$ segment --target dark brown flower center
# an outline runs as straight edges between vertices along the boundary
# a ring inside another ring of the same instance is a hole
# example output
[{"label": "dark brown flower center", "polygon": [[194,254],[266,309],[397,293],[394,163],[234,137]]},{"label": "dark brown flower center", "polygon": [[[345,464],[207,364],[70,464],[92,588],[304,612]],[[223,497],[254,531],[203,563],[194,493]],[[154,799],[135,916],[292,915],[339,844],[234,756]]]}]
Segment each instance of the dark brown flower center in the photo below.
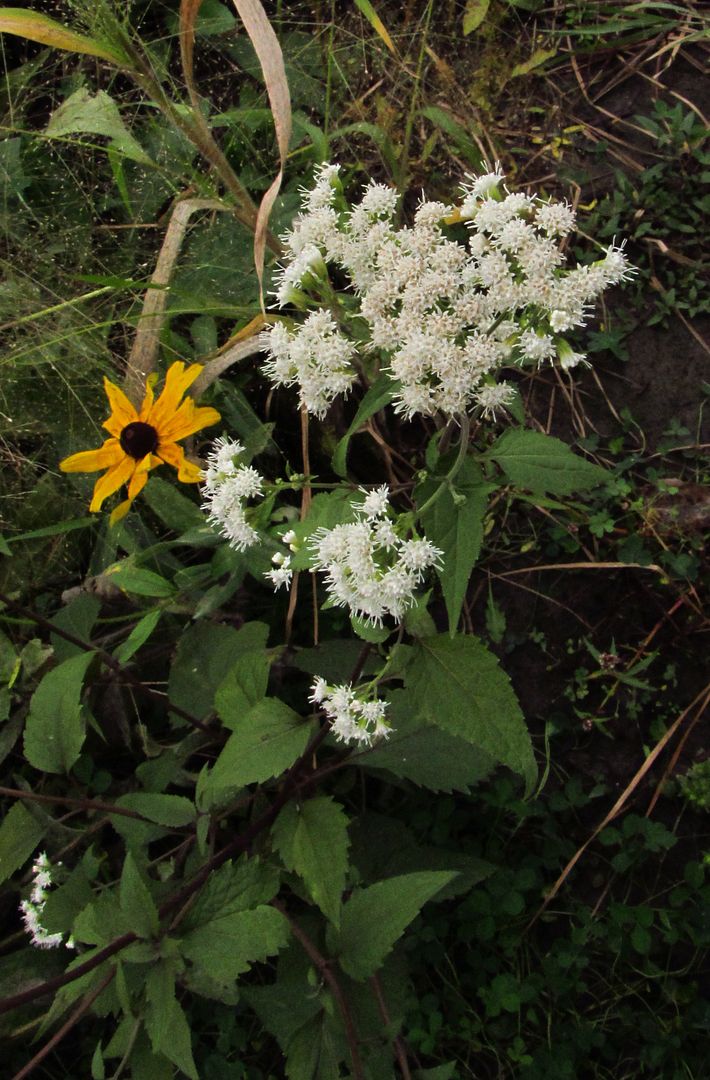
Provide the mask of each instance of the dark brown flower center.
[{"label": "dark brown flower center", "polygon": [[158,433],[154,427],[142,421],[137,421],[129,424],[121,430],[120,445],[125,453],[137,460],[144,458],[147,454],[152,453],[157,449],[159,441]]}]

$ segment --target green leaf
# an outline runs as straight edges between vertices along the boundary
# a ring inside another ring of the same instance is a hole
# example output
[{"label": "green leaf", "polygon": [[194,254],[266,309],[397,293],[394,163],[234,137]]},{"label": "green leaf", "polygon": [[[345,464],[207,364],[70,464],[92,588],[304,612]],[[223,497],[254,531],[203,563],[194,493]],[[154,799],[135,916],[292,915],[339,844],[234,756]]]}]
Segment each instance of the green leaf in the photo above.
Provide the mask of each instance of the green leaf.
[{"label": "green leaf", "polygon": [[221,686],[232,667],[243,654],[265,648],[269,628],[261,622],[248,622],[237,631],[231,627],[215,623],[199,622],[191,626],[181,637],[171,669],[168,684],[168,694],[170,701],[201,719],[205,719],[213,709],[217,689]]},{"label": "green leaf", "polygon": [[[445,490],[421,518],[427,538],[443,551],[443,566],[437,572],[442,584],[451,634],[455,632],[466,593],[471,572],[479,556],[483,538],[483,523],[488,503],[488,496],[495,486],[484,482],[480,469],[472,460],[466,458],[453,483],[455,491]],[[433,486],[426,483],[422,495]]]},{"label": "green leaf", "polygon": [[121,908],[134,930],[140,937],[151,938],[157,934],[159,926],[159,919],[158,912],[150,893],[137,868],[133,857],[130,851],[126,854],[120,884],[119,895]]},{"label": "green leaf", "polygon": [[184,1013],[175,995],[175,981],[174,974],[169,964],[163,963],[151,967],[146,977],[146,989],[147,1005],[145,1022],[154,1052],[161,1053],[178,1067],[192,1080],[199,1080],[192,1053],[190,1029]]},{"label": "green leaf", "polygon": [[463,18],[463,32],[464,36],[469,35],[479,27],[486,17],[490,4],[490,0],[467,0]]},{"label": "green leaf", "polygon": [[144,490],[142,497],[148,504],[153,511],[167,527],[178,533],[183,533],[189,529],[202,527],[205,523],[205,518],[196,503],[186,496],[173,485],[157,476],[151,476],[148,484]]},{"label": "green leaf", "polygon": [[122,67],[129,67],[126,57],[119,52],[97,40],[74,31],[45,15],[18,8],[0,8],[0,33],[8,33],[23,37],[50,47],[87,55],[96,56]]},{"label": "green leaf", "polygon": [[286,946],[290,932],[287,919],[272,906],[263,905],[252,910],[234,912],[219,916],[189,932],[182,938],[181,947],[183,955],[208,974],[214,982],[228,984],[233,982],[256,962],[262,962]]},{"label": "green leaf", "polygon": [[84,676],[94,656],[93,652],[85,652],[65,661],[47,673],[42,679],[32,697],[24,735],[24,750],[26,758],[32,766],[45,772],[54,773],[68,772],[79,757],[85,736],[85,723],[82,710],[81,698]]},{"label": "green leaf", "polygon": [[338,524],[354,521],[355,516],[352,506],[352,491],[338,489],[332,492],[318,494],[312,500],[307,517],[302,521],[292,523],[292,529],[296,536],[297,551],[291,556],[291,564],[294,570],[308,570],[311,565],[310,555],[307,544],[309,538],[319,528],[331,529]]},{"label": "green leaf", "polygon": [[145,614],[133,628],[128,637],[114,651],[115,658],[122,664],[127,663],[151,636],[161,617],[163,611],[159,608],[155,608]]},{"label": "green leaf", "polygon": [[355,416],[345,434],[338,443],[332,459],[332,466],[336,474],[344,479],[347,475],[347,456],[350,440],[366,421],[392,401],[395,385],[388,375],[382,374],[368,390],[361,401]]},{"label": "green leaf", "polygon": [[350,620],[353,630],[360,640],[373,644],[378,644],[387,640],[392,635],[392,629],[385,626],[378,626],[371,623],[366,619],[351,615]]},{"label": "green leaf", "polygon": [[377,14],[370,0],[355,0],[356,5],[385,44],[394,55],[398,55],[396,49],[389,33],[383,23],[381,19]]},{"label": "green leaf", "polygon": [[109,138],[112,150],[140,164],[147,165],[154,164],[151,159],[128,130],[121,117],[118,107],[109,94],[100,89],[93,97],[87,87],[80,87],[53,113],[45,130],[46,135],[53,137],[82,133],[94,134]]},{"label": "green leaf", "polygon": [[116,806],[135,811],[151,821],[164,826],[174,828],[180,828],[194,823],[196,816],[196,809],[192,801],[183,796],[135,792],[120,796],[115,801]]},{"label": "green leaf", "polygon": [[353,754],[352,763],[361,767],[387,771],[395,776],[432,790],[445,792],[460,791],[466,793],[491,772],[494,766],[494,759],[478,747],[416,716],[411,706],[411,699],[406,691],[399,690],[391,694],[389,716],[394,729],[388,738],[371,749]]},{"label": "green leaf", "polygon": [[413,659],[405,671],[406,699],[414,712],[445,731],[470,743],[495,761],[503,764],[525,778],[527,791],[531,791],[536,777],[536,768],[530,737],[518,702],[507,675],[500,668],[497,658],[476,637],[459,635],[452,639],[446,634],[417,641]]},{"label": "green leaf", "polygon": [[267,903],[275,896],[279,888],[279,872],[275,867],[264,863],[257,857],[244,858],[236,864],[228,862],[211,875],[182,923],[183,929],[189,930],[240,911],[245,911]]},{"label": "green leaf", "polygon": [[269,660],[262,650],[243,654],[236,661],[215,694],[215,704],[218,714],[226,727],[235,730],[249,710],[266,696],[270,667]]},{"label": "green leaf", "polygon": [[172,597],[175,591],[174,586],[164,578],[155,572],[134,565],[130,560],[126,559],[107,568],[103,575],[113,584],[125,592],[148,597],[165,598]]},{"label": "green leaf", "polygon": [[394,945],[425,904],[456,876],[456,871],[434,871],[407,874],[382,881],[368,887],[355,890],[343,908],[340,932],[331,931],[330,938],[341,966],[346,973],[356,980],[366,980],[379,969]]},{"label": "green leaf", "polygon": [[494,644],[500,644],[504,636],[507,624],[505,615],[501,608],[497,605],[492,592],[491,586],[489,581],[488,598],[485,617],[486,621],[486,628],[489,635]]},{"label": "green leaf", "polygon": [[492,459],[501,467],[512,484],[536,493],[548,492],[554,495],[568,495],[574,492],[594,487],[608,480],[610,475],[606,470],[578,456],[562,441],[542,433],[523,429],[510,429],[497,439],[486,455]]},{"label": "green leaf", "polygon": [[9,878],[32,854],[46,831],[46,826],[36,819],[21,802],[16,802],[5,815],[0,826],[0,884]]},{"label": "green leaf", "polygon": [[302,878],[313,901],[334,925],[339,926],[342,895],[346,880],[348,864],[348,820],[341,806],[328,796],[318,796],[300,805],[290,801],[281,812],[272,829],[273,841],[287,868]]},{"label": "green leaf", "polygon": [[[51,621],[57,627],[88,643],[101,606],[100,599],[90,594],[81,594],[58,612]],[[51,634],[51,641],[56,659],[62,661],[75,655],[85,653],[85,649],[62,638],[57,634]]]},{"label": "green leaf", "polygon": [[528,74],[534,71],[548,60],[557,55],[557,49],[550,49],[536,48],[527,61],[515,65],[510,71],[509,78],[513,78]]},{"label": "green leaf", "polygon": [[207,781],[207,791],[214,801],[250,783],[260,783],[279,775],[295,761],[305,749],[312,726],[279,699],[265,698],[251,709],[241,721],[225,745],[215,763]]}]

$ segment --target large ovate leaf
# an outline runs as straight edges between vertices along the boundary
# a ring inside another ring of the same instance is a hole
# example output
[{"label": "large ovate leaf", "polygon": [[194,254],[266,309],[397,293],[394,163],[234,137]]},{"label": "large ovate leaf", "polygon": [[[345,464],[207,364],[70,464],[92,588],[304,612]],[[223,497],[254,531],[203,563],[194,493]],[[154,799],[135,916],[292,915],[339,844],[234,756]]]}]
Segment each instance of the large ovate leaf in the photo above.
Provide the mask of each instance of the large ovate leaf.
[{"label": "large ovate leaf", "polygon": [[145,1017],[145,1024],[154,1052],[163,1054],[167,1058],[192,1080],[199,1080],[192,1053],[190,1028],[184,1012],[176,997],[174,973],[170,964],[165,962],[154,965],[148,972],[146,978],[146,993],[147,1005]]},{"label": "large ovate leaf", "polygon": [[262,862],[257,858],[243,859],[236,864],[228,862],[211,874],[188,913],[182,924],[183,929],[197,928],[219,918],[223,918],[236,912],[245,911],[267,903],[275,896],[279,887],[279,873],[274,867]]},{"label": "large ovate leaf", "polygon": [[92,652],[84,652],[64,661],[44,676],[32,697],[24,735],[24,749],[27,760],[36,768],[49,773],[67,773],[79,757],[85,736],[85,723],[81,701],[83,682],[88,667],[94,656]]},{"label": "large ovate leaf", "polygon": [[252,707],[265,697],[268,682],[270,666],[268,659],[263,650],[246,653],[237,658],[216,693],[215,705],[220,718],[227,728],[235,730]]},{"label": "large ovate leaf", "polygon": [[150,821],[159,825],[175,828],[183,827],[194,822],[196,815],[196,810],[194,805],[190,800],[183,796],[145,792],[132,792],[118,797],[115,801],[116,806],[135,811]]},{"label": "large ovate leaf", "polygon": [[524,777],[528,793],[532,788],[537,773],[530,737],[516,696],[505,672],[500,668],[497,658],[476,637],[459,635],[452,639],[447,635],[438,635],[417,641],[412,660],[405,672],[406,696],[404,700],[418,716],[480,749],[486,755]]},{"label": "large ovate leaf", "polygon": [[181,943],[182,954],[197,967],[203,969],[215,983],[232,983],[256,962],[261,962],[275,954],[287,944],[290,932],[287,920],[277,909],[266,904],[252,910],[235,912],[219,916],[186,934]]},{"label": "large ovate leaf", "polygon": [[204,721],[213,709],[217,689],[221,686],[232,667],[243,654],[265,648],[269,628],[261,622],[248,622],[238,630],[225,625],[215,623],[199,622],[189,628],[180,639],[169,677],[168,694],[170,701]]},{"label": "large ovate leaf", "polygon": [[254,706],[241,720],[225,745],[215,763],[206,785],[207,794],[215,801],[250,783],[263,782],[279,775],[295,761],[305,749],[312,726],[279,699],[265,698]]},{"label": "large ovate leaf", "polygon": [[138,870],[130,850],[126,855],[120,882],[119,895],[121,908],[131,926],[140,937],[151,938],[157,934],[159,923],[158,912],[150,893]]},{"label": "large ovate leaf", "polygon": [[81,54],[96,56],[123,67],[129,66],[126,57],[114,48],[86,35],[78,33],[45,15],[20,8],[0,8],[0,33],[8,33],[28,39],[50,47]]},{"label": "large ovate leaf", "polygon": [[[438,572],[446,604],[451,634],[455,632],[472,570],[479,555],[483,538],[483,523],[488,503],[488,496],[495,486],[484,482],[481,470],[472,460],[466,458],[453,483],[454,490],[444,490],[421,519],[427,538],[443,552],[442,564]],[[433,483],[429,482],[423,487],[421,501],[430,493]]]},{"label": "large ovate leaf", "polygon": [[536,493],[548,493],[561,496],[595,487],[609,479],[609,473],[604,469],[575,454],[564,442],[543,433],[520,428],[508,430],[498,438],[488,452],[488,456],[500,466],[512,484]]},{"label": "large ovate leaf", "polygon": [[287,868],[302,878],[311,897],[326,917],[337,926],[340,920],[341,899],[346,880],[348,861],[348,820],[341,806],[328,796],[318,796],[300,805],[293,800],[285,806],[274,824],[272,831],[273,841]]},{"label": "large ovate leaf", "polygon": [[449,883],[456,875],[456,871],[432,871],[406,874],[388,879],[367,887],[355,890],[343,908],[340,931],[330,931],[329,945],[337,954],[340,965],[346,973],[356,980],[366,980],[380,968],[386,956],[426,902]]},{"label": "large ovate leaf", "polygon": [[495,765],[494,759],[479,747],[434,725],[429,719],[422,720],[411,707],[411,700],[406,691],[396,691],[390,694],[389,718],[393,729],[389,737],[368,750],[355,753],[352,763],[367,769],[383,770],[401,778],[434,791],[450,792],[457,791],[467,793],[491,772]]}]

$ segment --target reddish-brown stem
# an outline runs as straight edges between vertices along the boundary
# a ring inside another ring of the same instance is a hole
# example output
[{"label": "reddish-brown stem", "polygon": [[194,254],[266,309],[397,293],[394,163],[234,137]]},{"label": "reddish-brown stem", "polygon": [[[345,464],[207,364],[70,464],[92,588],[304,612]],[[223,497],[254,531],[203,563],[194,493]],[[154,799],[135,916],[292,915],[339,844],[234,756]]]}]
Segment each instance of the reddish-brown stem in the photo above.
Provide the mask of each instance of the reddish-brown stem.
[{"label": "reddish-brown stem", "polygon": [[70,806],[85,810],[94,810],[145,821],[151,820],[135,811],[94,800],[75,797],[68,797],[43,794],[0,786],[0,796],[10,797],[48,804],[58,804]]},{"label": "reddish-brown stem", "polygon": [[301,945],[321,977],[327,983],[342,1017],[352,1061],[352,1073],[354,1080],[363,1080],[364,1074],[362,1062],[359,1051],[359,1039],[347,1000],[332,969],[330,961],[322,955],[310,938],[292,918],[280,902],[275,900],[271,903],[288,920],[292,933]]},{"label": "reddish-brown stem", "polygon": [[[378,1006],[383,1023],[388,1028],[391,1024],[391,1018],[384,997],[379,977],[376,974],[371,977],[370,981]],[[393,1046],[403,1079],[404,1080],[411,1080],[411,1073],[404,1044],[401,1038],[397,1034],[393,1038]]]}]

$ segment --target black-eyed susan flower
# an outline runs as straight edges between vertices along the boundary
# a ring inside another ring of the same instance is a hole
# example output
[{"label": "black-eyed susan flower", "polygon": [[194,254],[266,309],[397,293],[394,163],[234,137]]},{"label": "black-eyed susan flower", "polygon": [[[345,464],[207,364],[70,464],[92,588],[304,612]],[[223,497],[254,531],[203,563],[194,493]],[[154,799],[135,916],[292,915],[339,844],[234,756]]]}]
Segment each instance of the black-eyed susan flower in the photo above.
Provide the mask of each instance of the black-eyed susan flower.
[{"label": "black-eyed susan flower", "polygon": [[182,398],[203,369],[201,364],[193,364],[187,367],[180,361],[172,364],[167,373],[163,390],[158,398],[154,399],[154,377],[147,379],[145,397],[138,411],[122,390],[108,379],[103,379],[112,414],[102,425],[111,435],[100,448],[73,454],[59,463],[63,472],[91,472],[107,470],[96,482],[90,506],[92,512],[99,512],[105,499],[127,484],[129,497],[119,504],[111,514],[111,525],[123,518],[146,483],[151,470],[165,463],[177,468],[178,478],[183,483],[197,483],[201,478],[201,468],[186,459],[183,447],[178,445],[178,441],[219,420],[221,415],[212,407],[197,407],[192,397]]}]

